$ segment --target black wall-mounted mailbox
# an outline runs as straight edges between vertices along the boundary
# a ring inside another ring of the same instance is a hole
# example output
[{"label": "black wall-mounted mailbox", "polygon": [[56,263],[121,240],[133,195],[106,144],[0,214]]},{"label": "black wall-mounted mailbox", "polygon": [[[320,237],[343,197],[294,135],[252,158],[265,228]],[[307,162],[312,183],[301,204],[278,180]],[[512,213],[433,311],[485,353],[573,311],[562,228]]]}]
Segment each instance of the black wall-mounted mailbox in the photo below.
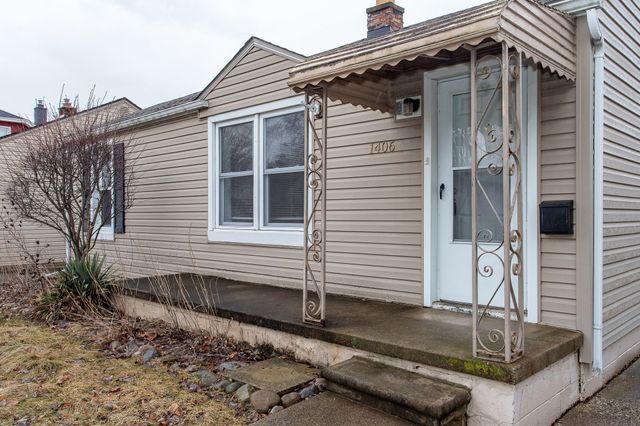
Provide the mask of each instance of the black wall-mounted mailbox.
[{"label": "black wall-mounted mailbox", "polygon": [[574,233],[573,224],[573,201],[569,200],[567,201],[552,201],[542,202],[540,205],[540,234],[559,235],[570,235]]}]

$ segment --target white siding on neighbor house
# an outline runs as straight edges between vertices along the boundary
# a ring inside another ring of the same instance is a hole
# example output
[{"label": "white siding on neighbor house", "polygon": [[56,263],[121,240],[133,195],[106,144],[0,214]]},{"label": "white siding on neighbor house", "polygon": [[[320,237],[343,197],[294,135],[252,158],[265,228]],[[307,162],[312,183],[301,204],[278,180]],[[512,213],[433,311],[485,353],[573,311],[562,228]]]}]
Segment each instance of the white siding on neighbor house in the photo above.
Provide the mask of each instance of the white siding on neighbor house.
[{"label": "white siding on neighbor house", "polygon": [[604,193],[603,290],[604,348],[609,347],[640,327],[640,99],[640,6],[637,1],[606,0],[601,15],[601,19],[605,40],[604,147]]},{"label": "white siding on neighbor house", "polygon": [[[126,234],[116,236],[115,242],[101,242],[99,248],[129,276],[154,275],[188,271],[251,282],[301,288],[303,257],[301,248],[207,242],[207,235],[207,160],[208,138],[206,117],[296,95],[287,86],[288,71],[295,62],[255,47],[219,83],[207,97],[211,106],[199,114],[151,125],[136,131],[140,151],[134,205],[126,214]],[[397,123],[391,116],[346,105],[335,105],[329,111],[328,180],[327,206],[328,210],[327,254],[328,288],[330,292],[417,304],[422,302],[422,269],[421,120]],[[370,155],[370,142],[396,140],[396,153]]]},{"label": "white siding on neighbor house", "polygon": [[[575,84],[543,73],[540,84],[540,124],[539,157],[540,201],[565,200],[575,200],[576,188],[576,95]],[[576,236],[540,235],[540,310],[542,323],[572,329],[577,329],[576,308]]]}]

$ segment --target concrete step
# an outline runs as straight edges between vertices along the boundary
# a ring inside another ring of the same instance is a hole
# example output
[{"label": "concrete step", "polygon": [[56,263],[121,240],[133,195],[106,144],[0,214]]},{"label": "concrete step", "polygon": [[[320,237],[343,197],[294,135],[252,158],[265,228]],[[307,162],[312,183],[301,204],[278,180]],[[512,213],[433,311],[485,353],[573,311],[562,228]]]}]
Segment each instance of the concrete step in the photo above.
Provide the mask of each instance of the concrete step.
[{"label": "concrete step", "polygon": [[470,391],[463,387],[442,381],[425,377],[414,373],[359,357],[354,357],[342,363],[323,369],[321,375],[328,380],[328,390],[386,413],[423,425],[466,425],[466,407],[470,400]]},{"label": "concrete step", "polygon": [[330,392],[323,392],[317,396],[303,401],[279,412],[268,416],[253,425],[257,426],[359,426],[411,426],[413,423],[350,400]]}]

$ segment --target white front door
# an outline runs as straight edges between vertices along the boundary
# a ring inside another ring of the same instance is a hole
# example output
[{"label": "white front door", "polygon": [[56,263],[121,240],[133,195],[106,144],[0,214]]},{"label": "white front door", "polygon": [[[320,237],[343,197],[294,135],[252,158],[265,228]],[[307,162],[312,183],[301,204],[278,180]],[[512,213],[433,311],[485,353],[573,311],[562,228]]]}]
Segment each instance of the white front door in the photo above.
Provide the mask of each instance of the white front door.
[{"label": "white front door", "polygon": [[[437,290],[436,299],[441,301],[467,303],[472,303],[471,195],[470,96],[470,85],[468,76],[437,82],[437,172],[436,191],[437,215],[436,274]],[[478,229],[492,231],[495,241],[502,240],[502,175],[493,175],[488,172],[485,164],[481,164],[478,174],[480,185],[478,191]],[[495,127],[496,134],[501,134],[501,101],[499,93],[495,98],[491,97],[497,81],[489,79],[480,82],[478,94],[479,120],[482,108],[490,102],[489,109],[482,122]],[[490,300],[500,283],[496,280],[481,280],[479,287],[479,303],[484,304]],[[501,259],[495,256],[486,256],[482,265],[490,267],[500,276],[502,269]],[[503,306],[503,295],[501,290],[496,293],[491,306]],[[478,143],[482,147],[484,132],[479,132]],[[496,209],[491,207],[487,199],[491,200]]]}]

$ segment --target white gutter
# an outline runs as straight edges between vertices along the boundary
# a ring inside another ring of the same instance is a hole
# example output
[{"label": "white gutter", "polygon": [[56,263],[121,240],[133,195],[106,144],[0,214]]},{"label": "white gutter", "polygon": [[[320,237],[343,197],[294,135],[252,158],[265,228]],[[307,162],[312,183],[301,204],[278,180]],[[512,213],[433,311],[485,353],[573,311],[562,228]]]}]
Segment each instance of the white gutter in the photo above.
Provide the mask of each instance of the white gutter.
[{"label": "white gutter", "polygon": [[587,21],[594,48],[594,174],[594,193],[593,206],[594,210],[593,223],[594,232],[593,237],[593,306],[594,310],[593,339],[593,369],[602,371],[603,365],[603,188],[604,174],[603,170],[604,116],[604,41],[599,21],[597,9],[589,9],[587,13]]},{"label": "white gutter", "polygon": [[154,112],[133,118],[121,121],[116,124],[116,129],[123,129],[144,124],[163,119],[199,110],[208,107],[208,101],[204,100],[195,100],[159,111]]},{"label": "white gutter", "polygon": [[595,8],[599,8],[602,4],[602,0],[556,0],[556,1],[549,3],[549,5],[564,12],[574,16],[583,14],[589,10]]}]

